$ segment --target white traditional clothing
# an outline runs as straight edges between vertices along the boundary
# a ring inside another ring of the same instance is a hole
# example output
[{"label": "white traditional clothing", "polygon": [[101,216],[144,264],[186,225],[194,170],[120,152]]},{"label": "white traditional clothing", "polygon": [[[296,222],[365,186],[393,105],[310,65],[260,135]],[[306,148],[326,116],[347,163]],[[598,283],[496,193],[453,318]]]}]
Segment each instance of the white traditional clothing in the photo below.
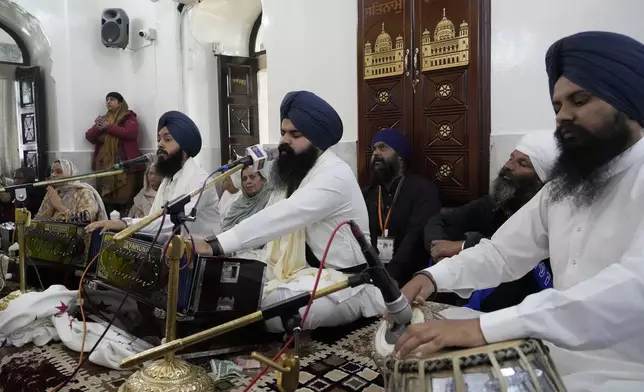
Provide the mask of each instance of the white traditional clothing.
[{"label": "white traditional clothing", "polygon": [[[322,259],[328,241],[333,230],[343,221],[353,220],[368,234],[368,215],[361,191],[349,166],[328,149],[320,156],[299,187],[289,198],[285,199],[280,193],[276,193],[266,208],[218,236],[218,240],[225,253],[232,253],[268,244],[262,256],[267,264],[267,276],[269,280],[265,288],[262,305],[266,306],[306,291],[312,291],[317,269],[308,267],[305,260],[305,249],[306,243],[318,260]],[[324,326],[333,326],[353,321],[361,317],[372,317],[384,312],[384,302],[379,291],[373,285],[365,285],[346,289],[315,301],[305,325],[306,330]],[[330,269],[323,272],[318,288],[322,288],[347,278],[339,271],[366,264],[365,259],[349,227],[345,225],[337,233],[327,255],[325,266]],[[275,319],[266,324],[274,331],[281,329],[281,322]]]},{"label": "white traditional clothing", "polygon": [[501,283],[520,278],[534,267],[541,260],[549,257],[554,277],[554,288],[530,295],[519,305],[482,315],[480,319],[482,331],[488,343],[524,337],[542,338],[555,344],[552,355],[569,391],[644,390],[644,230],[644,139],[610,162],[611,173],[606,184],[590,207],[576,207],[570,199],[555,203],[549,203],[549,185],[509,219],[491,238],[427,269],[435,280],[439,292],[452,291],[466,298],[473,290],[495,287]]},{"label": "white traditional clothing", "polygon": [[[170,179],[164,178],[160,185],[150,211],[151,213],[155,213],[163,209],[164,204],[184,194],[188,194],[197,188],[202,186],[204,181],[208,177],[208,173],[201,167],[196,162],[193,158],[188,158],[181,169]],[[219,210],[219,199],[216,191],[214,187],[206,190],[199,205],[195,221],[186,223],[191,235],[202,236],[210,236],[220,232],[221,218]],[[158,231],[162,218],[160,217],[142,231],[154,234]],[[173,225],[168,214],[165,219],[162,233],[168,234],[172,231]],[[189,214],[196,202],[198,196],[194,196],[191,200],[185,207],[185,213]],[[140,219],[132,219],[131,223],[136,223]]]}]

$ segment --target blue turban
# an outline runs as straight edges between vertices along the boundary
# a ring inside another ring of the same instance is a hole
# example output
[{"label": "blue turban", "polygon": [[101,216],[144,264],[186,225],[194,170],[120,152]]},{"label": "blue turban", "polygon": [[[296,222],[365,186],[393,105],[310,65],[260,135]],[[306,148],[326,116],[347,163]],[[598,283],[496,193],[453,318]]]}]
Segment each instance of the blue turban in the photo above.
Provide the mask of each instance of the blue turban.
[{"label": "blue turban", "polygon": [[392,128],[385,128],[377,132],[372,141],[372,147],[374,147],[376,143],[380,142],[384,143],[396,151],[396,153],[406,161],[408,161],[411,157],[411,148],[410,144],[408,140],[403,133],[396,130]]},{"label": "blue turban", "polygon": [[200,152],[202,144],[201,136],[198,128],[194,122],[186,115],[178,111],[169,111],[162,115],[158,123],[158,130],[164,127],[167,127],[169,132],[173,138],[179,145],[181,149],[191,157],[195,157]]},{"label": "blue turban", "polygon": [[315,94],[308,91],[293,91],[285,95],[280,107],[280,120],[288,119],[294,124],[295,128],[307,138],[313,145],[322,150],[325,150],[339,142],[343,134],[343,124],[341,119],[337,112],[324,100]]},{"label": "blue turban", "polygon": [[616,33],[592,31],[579,33],[560,39],[549,48],[546,55],[546,67],[549,80],[550,93],[552,97],[555,84],[560,77],[564,76],[571,81],[627,115],[632,119],[644,125],[644,45],[632,38]]}]

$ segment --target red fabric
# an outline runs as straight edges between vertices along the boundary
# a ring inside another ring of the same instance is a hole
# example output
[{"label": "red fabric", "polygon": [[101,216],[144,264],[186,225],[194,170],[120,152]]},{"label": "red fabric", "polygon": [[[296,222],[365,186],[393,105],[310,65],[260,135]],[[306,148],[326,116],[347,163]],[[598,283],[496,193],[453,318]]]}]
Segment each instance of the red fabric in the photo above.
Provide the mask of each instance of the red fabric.
[{"label": "red fabric", "polygon": [[[135,112],[131,111],[120,121],[118,125],[108,125],[104,131],[120,139],[120,150],[121,160],[133,159],[142,155],[139,149],[137,140],[139,131],[139,123]],[[103,131],[95,125],[86,132],[86,139],[91,143],[95,145],[92,161],[92,169],[96,170],[94,162],[100,146],[99,137]]]}]

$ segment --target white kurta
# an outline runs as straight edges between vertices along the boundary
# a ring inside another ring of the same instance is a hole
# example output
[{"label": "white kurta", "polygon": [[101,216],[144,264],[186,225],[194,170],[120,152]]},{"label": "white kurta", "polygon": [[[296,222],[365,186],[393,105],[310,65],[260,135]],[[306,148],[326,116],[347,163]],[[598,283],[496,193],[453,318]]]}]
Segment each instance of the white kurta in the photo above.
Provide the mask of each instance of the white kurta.
[{"label": "white kurta", "polygon": [[548,186],[517,212],[488,240],[482,240],[480,244],[427,269],[433,276],[440,291],[453,291],[465,297],[474,290],[498,286],[502,282],[518,279],[532,269],[541,260],[549,257],[554,275],[554,288],[531,295],[518,305],[481,316],[481,327],[487,342],[493,342],[524,337],[540,338],[555,344],[552,355],[570,391],[591,390],[644,390],[644,266],[644,139],[640,141],[613,161],[611,178],[591,207],[577,208],[569,201],[553,204],[548,202]]},{"label": "white kurta", "polygon": [[[201,187],[208,174],[203,168],[198,165],[194,159],[188,158],[181,169],[170,179],[164,178],[158,190],[150,211],[155,212],[160,211],[166,202],[170,201],[184,194],[188,194],[197,188]],[[206,190],[199,205],[195,222],[186,223],[191,235],[202,236],[209,236],[221,232],[221,218],[219,210],[219,201],[216,190],[213,186],[210,190]],[[159,229],[161,222],[161,217],[143,230],[144,232],[155,234]],[[168,214],[165,219],[162,233],[168,234],[172,231],[173,225]],[[196,202],[197,197],[194,197],[185,207],[185,213],[189,214]],[[133,219],[132,222],[135,223],[140,219]]]},{"label": "white kurta", "polygon": [[[306,242],[317,258],[321,261],[328,241],[333,231],[339,223],[352,219],[368,234],[368,214],[362,193],[354,175],[349,166],[332,152],[327,150],[320,156],[307,176],[307,181],[287,199],[281,200],[243,221],[217,237],[224,252],[229,253],[256,248],[303,228],[305,229]],[[356,288],[346,289],[327,297],[315,301],[306,326],[310,329],[320,326],[331,326],[350,322],[362,316],[371,317],[384,312],[384,304],[380,292],[371,285],[364,285]],[[366,263],[360,247],[346,224],[336,234],[325,261],[325,266],[338,270],[358,266]],[[295,280],[286,284],[281,288],[273,292],[263,302],[263,306],[285,299],[299,292],[312,290],[314,278],[310,277]],[[319,288],[323,287],[329,283],[322,279]]]}]

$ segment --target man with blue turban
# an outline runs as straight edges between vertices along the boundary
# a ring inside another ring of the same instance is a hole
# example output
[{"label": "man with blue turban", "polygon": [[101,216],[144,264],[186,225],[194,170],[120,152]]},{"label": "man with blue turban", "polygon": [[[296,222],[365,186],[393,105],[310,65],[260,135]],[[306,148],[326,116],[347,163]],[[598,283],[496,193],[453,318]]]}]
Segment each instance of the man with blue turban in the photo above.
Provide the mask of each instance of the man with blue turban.
[{"label": "man with blue turban", "polygon": [[[165,204],[182,195],[187,194],[200,187],[209,174],[193,159],[201,150],[202,141],[198,126],[186,115],[178,111],[169,111],[161,116],[158,123],[157,132],[158,146],[156,167],[157,173],[163,177],[150,211],[154,213],[161,211]],[[192,234],[206,236],[220,232],[221,219],[219,211],[219,200],[216,192],[213,188],[204,192],[203,198],[200,203],[195,221],[186,223]],[[114,231],[120,231],[139,219],[125,218],[121,220],[109,220],[92,223],[85,228],[87,232],[105,228]],[[158,218],[153,224],[146,227],[144,231],[155,234],[158,230],[162,219]],[[169,233],[174,225],[167,216],[164,222],[163,232]],[[189,214],[197,201],[195,197],[185,207],[185,213]]]},{"label": "man with blue turban", "polygon": [[555,133],[559,151],[550,180],[535,197],[508,219],[491,238],[425,270],[411,280],[402,290],[410,300],[423,301],[433,293],[451,291],[467,298],[474,290],[489,288],[519,278],[535,267],[540,260],[550,257],[554,281],[553,288],[528,296],[521,304],[481,315],[479,319],[436,321],[411,326],[396,344],[398,356],[425,355],[447,346],[478,346],[505,340],[534,337],[554,343],[551,353],[568,391],[644,391],[644,222],[644,145],[642,125],[644,121],[644,44],[624,35],[605,32],[584,32],[563,38],[552,45],[546,55],[546,66],[557,127]]},{"label": "man with blue turban", "polygon": [[[230,254],[266,245],[262,251],[246,257],[260,258],[267,263],[267,278],[262,305],[267,306],[313,289],[316,272],[326,251],[324,278],[320,280],[318,290],[345,279],[347,275],[364,269],[366,262],[359,245],[346,225],[337,230],[332,245],[327,249],[327,243],[338,224],[353,219],[365,233],[369,232],[367,209],[355,176],[349,166],[329,149],[340,141],[343,133],[343,125],[338,113],[323,99],[307,90],[287,93],[280,107],[282,137],[278,148],[280,153],[278,160],[274,163],[271,178],[273,194],[265,208],[221,234],[203,241],[196,241],[196,252],[207,255]],[[384,301],[379,291],[373,285],[365,285],[346,289],[314,301],[304,325],[306,329],[347,324],[361,317],[373,317],[384,312]],[[284,330],[281,319],[274,318],[267,321],[268,330],[275,332]]]},{"label": "man with blue turban", "polygon": [[441,210],[441,202],[436,186],[425,177],[412,173],[409,167],[412,155],[410,143],[401,131],[388,127],[377,132],[372,141],[373,154],[371,161],[371,169],[373,176],[372,184],[364,189],[363,193],[369,214],[371,242],[392,278],[401,285],[407,282],[415,272],[426,267],[429,256],[423,244],[423,229],[427,221]]}]

